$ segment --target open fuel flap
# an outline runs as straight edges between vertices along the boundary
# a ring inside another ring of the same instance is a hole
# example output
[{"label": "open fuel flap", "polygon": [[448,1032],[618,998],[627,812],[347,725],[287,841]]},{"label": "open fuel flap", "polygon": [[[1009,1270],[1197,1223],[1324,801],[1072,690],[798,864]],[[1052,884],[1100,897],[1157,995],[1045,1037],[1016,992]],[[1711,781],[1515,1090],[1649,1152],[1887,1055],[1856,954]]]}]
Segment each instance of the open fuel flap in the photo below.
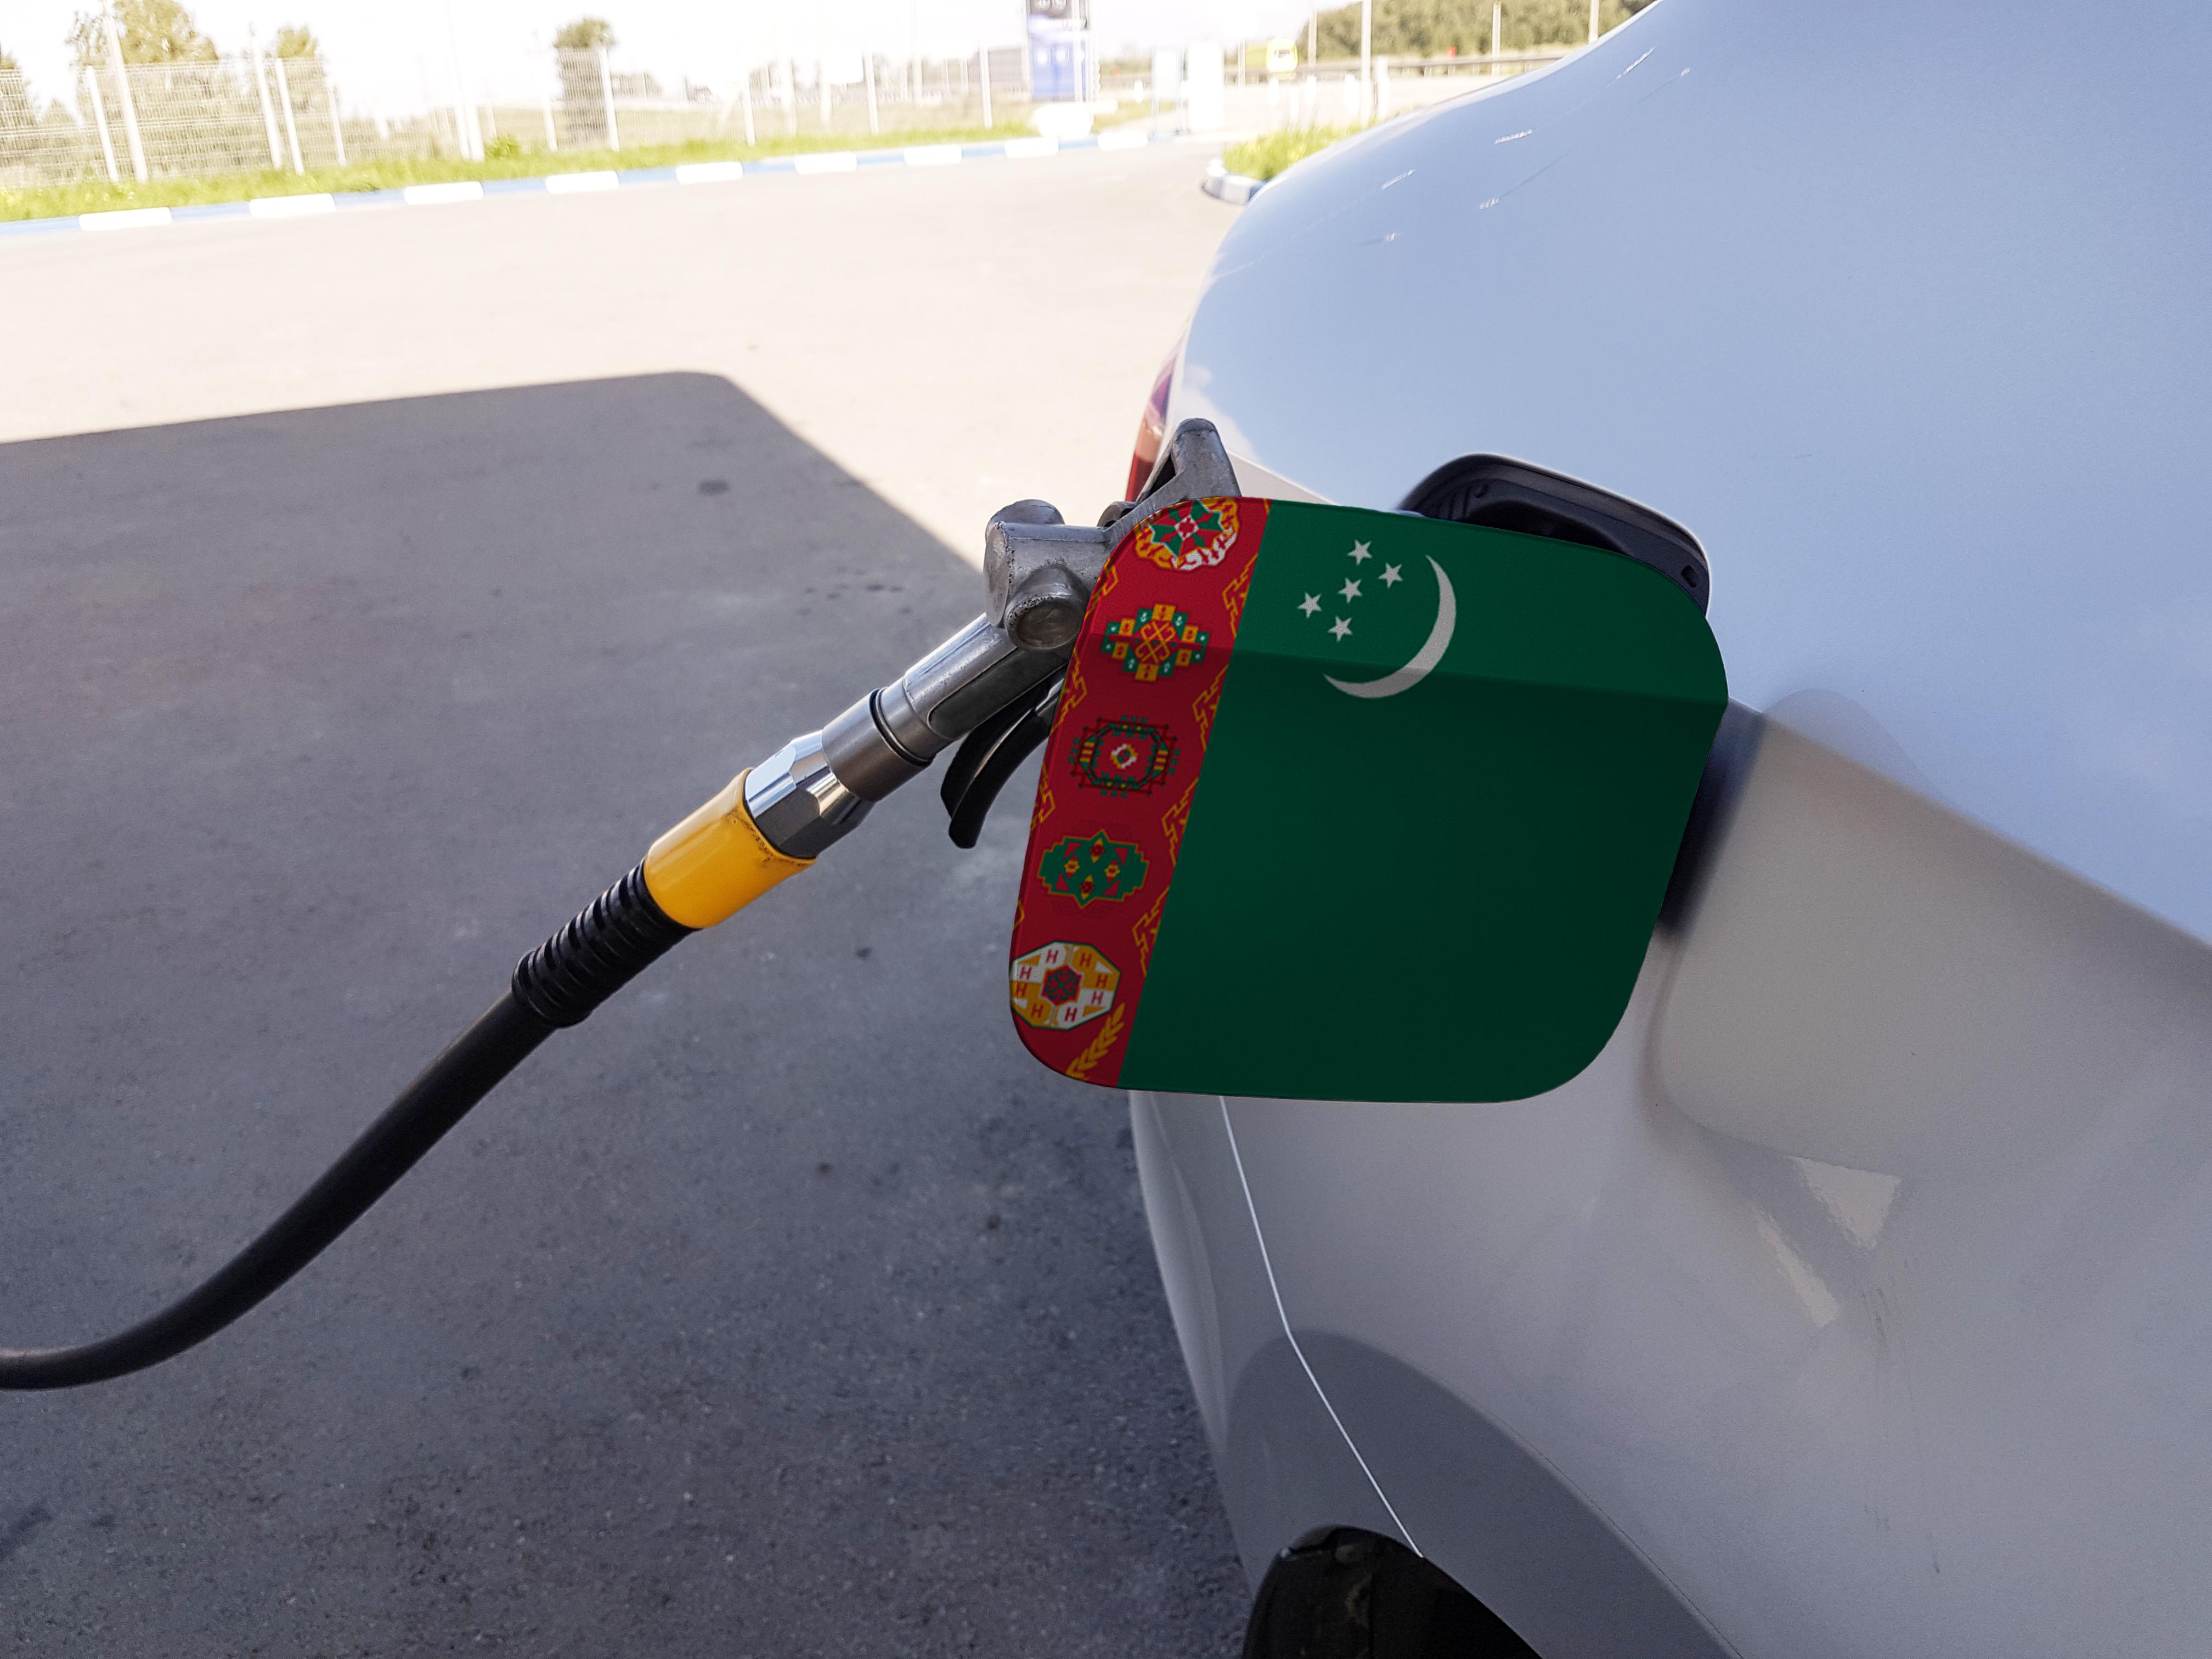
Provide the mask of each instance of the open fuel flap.
[{"label": "open fuel flap", "polygon": [[[1580,1073],[1610,1037],[1632,992],[1728,692],[1720,653],[1702,613],[1705,572],[1665,553],[1396,513],[1213,495],[1168,504],[1121,533],[1093,587],[1050,722],[1011,949],[1011,1006],[1021,1040],[1048,1066],[1091,1083],[1166,1090],[1347,1100],[1509,1100],[1540,1094]],[[1530,495],[1528,481],[1504,474],[1462,483]]]}]

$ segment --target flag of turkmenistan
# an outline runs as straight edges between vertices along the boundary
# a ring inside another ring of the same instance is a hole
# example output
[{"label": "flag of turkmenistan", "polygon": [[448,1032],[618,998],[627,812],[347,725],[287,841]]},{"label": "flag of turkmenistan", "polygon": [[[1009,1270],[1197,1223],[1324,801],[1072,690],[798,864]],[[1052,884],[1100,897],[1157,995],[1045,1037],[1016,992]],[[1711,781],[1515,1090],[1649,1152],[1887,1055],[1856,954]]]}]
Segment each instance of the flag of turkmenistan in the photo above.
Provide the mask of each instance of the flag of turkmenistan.
[{"label": "flag of turkmenistan", "polygon": [[1636,979],[1727,693],[1721,657],[1696,604],[1659,572],[1604,550],[1401,514],[1237,498],[1185,503],[1157,514],[1119,544],[1093,592],[1043,764],[1012,948],[1011,993],[1018,1030],[1040,1060],[1074,1078],[1122,1086],[1314,1098],[1479,1101],[1524,1098],[1565,1082],[1596,1056],[1617,1024]]}]

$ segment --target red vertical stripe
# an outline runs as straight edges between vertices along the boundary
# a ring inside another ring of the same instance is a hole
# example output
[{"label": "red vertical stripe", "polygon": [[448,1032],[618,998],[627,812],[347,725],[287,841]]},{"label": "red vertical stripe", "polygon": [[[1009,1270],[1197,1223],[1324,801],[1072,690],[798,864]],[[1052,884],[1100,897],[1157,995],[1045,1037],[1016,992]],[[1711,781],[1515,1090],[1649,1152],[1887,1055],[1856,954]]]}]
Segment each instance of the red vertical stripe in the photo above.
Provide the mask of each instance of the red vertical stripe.
[{"label": "red vertical stripe", "polygon": [[1223,498],[1171,507],[1136,527],[1109,557],[1087,609],[1046,752],[1024,864],[1010,958],[1010,991],[1017,1030],[1032,1054],[1057,1072],[1104,1085],[1116,1082],[1132,1030],[1266,523],[1265,500]]}]

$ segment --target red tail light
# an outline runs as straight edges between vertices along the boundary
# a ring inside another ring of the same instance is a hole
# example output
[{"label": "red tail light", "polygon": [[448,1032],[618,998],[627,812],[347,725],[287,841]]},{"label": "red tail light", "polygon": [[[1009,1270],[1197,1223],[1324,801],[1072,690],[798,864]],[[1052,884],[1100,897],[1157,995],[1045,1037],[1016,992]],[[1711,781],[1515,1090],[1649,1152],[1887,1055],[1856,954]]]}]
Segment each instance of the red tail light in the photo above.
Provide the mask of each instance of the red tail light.
[{"label": "red tail light", "polygon": [[1163,365],[1141,415],[1123,499],[1135,501],[1158,459],[1164,437],[1164,422],[1171,392],[1176,359],[1181,343]]}]

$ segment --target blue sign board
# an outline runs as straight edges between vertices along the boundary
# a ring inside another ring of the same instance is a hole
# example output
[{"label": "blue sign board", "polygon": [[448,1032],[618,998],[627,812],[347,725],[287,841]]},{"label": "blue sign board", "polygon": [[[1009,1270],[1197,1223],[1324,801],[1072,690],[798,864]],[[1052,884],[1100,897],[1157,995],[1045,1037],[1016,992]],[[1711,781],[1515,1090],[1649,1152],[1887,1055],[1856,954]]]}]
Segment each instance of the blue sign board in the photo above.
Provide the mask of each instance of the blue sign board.
[{"label": "blue sign board", "polygon": [[1032,99],[1039,102],[1080,100],[1089,96],[1091,40],[1087,5],[1081,0],[1029,0],[1028,15],[1030,85]]}]

